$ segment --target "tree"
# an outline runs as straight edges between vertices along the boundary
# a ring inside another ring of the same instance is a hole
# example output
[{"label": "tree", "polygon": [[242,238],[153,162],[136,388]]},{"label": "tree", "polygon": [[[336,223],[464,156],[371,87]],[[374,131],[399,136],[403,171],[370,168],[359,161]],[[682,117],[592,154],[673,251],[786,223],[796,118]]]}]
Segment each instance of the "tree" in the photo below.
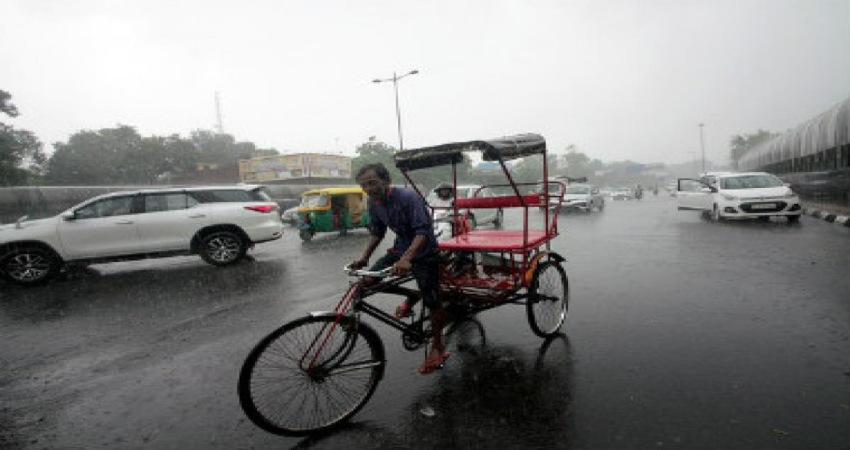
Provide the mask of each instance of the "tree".
[{"label": "tree", "polygon": [[67,143],[58,142],[54,144],[54,153],[48,163],[45,179],[51,183],[63,185],[116,185],[146,183],[151,182],[146,176],[148,164],[142,143],[142,138],[134,128],[126,125],[120,125],[115,128],[102,129],[98,131],[81,131],[71,136]]},{"label": "tree", "polygon": [[200,162],[210,166],[210,170],[216,174],[215,181],[237,180],[239,175],[238,168],[238,160],[253,158],[257,152],[255,144],[248,142],[236,142],[235,137],[229,134],[218,133],[207,130],[196,130],[191,133],[191,140],[199,151]]},{"label": "tree", "polygon": [[18,116],[19,113],[15,105],[14,106],[11,102],[12,95],[7,92],[3,90],[0,90],[0,112],[2,112],[13,118]]},{"label": "tree", "polygon": [[781,134],[760,129],[756,133],[750,134],[735,135],[730,138],[730,158],[733,168],[738,169],[738,163],[745,154],[753,148],[780,135]]},{"label": "tree", "polygon": [[403,183],[405,179],[399,170],[395,167],[394,156],[396,149],[381,141],[377,141],[375,137],[370,137],[368,141],[358,146],[356,149],[357,156],[352,160],[352,170],[355,175],[360,168],[368,164],[381,163],[387,168],[394,183]]},{"label": "tree", "polygon": [[[34,133],[26,130],[16,130],[13,126],[0,122],[0,185],[8,186],[25,185],[37,180],[41,173],[46,157],[42,150],[43,146]],[[0,89],[0,111],[13,118],[19,115],[18,109],[11,102],[11,94]]]}]

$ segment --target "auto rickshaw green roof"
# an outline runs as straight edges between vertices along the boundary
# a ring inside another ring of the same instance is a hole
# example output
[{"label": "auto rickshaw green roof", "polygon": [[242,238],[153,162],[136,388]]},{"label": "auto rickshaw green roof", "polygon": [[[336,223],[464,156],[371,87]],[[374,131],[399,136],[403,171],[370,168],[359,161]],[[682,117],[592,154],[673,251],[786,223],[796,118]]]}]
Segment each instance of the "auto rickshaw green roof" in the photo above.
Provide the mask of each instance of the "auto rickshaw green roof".
[{"label": "auto rickshaw green roof", "polygon": [[356,193],[359,194],[365,194],[365,193],[360,186],[350,186],[348,187],[339,187],[325,188],[315,189],[303,192],[301,196],[310,195],[316,195],[318,194],[335,195]]}]

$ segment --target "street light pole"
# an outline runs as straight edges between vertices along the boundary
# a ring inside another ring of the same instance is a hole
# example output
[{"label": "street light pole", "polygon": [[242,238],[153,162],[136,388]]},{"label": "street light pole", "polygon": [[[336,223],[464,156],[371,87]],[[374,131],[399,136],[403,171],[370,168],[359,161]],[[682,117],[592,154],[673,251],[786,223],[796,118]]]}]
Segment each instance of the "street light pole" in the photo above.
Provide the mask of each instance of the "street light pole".
[{"label": "street light pole", "polygon": [[398,81],[410,75],[419,74],[418,70],[413,70],[399,77],[394,71],[392,78],[384,79],[374,79],[372,83],[378,83],[392,81],[394,86],[395,101],[397,121],[397,127],[399,142],[399,151],[403,150],[403,138],[401,120],[400,106],[398,92]]},{"label": "street light pole", "polygon": [[705,149],[704,138],[703,133],[704,123],[699,123],[698,125],[700,128],[700,139],[702,154],[702,173],[706,173],[705,160]]}]

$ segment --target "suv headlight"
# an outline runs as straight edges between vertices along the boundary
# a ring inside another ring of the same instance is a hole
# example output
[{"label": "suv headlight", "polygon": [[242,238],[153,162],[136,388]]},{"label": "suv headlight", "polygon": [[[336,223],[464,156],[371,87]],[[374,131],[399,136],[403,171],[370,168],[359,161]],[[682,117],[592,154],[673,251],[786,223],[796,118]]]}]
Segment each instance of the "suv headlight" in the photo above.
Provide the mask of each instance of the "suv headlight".
[{"label": "suv headlight", "polygon": [[737,196],[729,194],[725,194],[726,193],[722,194],[722,196],[725,200],[730,201],[737,201],[739,198]]},{"label": "suv headlight", "polygon": [[794,192],[789,190],[783,197],[787,199],[789,199],[796,198],[797,196]]}]

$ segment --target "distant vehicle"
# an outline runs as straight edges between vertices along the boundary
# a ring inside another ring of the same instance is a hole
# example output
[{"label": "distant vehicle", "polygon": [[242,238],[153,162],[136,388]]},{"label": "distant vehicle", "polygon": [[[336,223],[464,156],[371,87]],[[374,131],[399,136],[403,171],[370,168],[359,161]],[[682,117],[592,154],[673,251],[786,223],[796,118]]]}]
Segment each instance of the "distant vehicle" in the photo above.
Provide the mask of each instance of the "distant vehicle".
[{"label": "distant vehicle", "polygon": [[633,197],[633,191],[629,188],[616,188],[612,194],[612,200],[631,200]]},{"label": "distant vehicle", "polygon": [[758,218],[767,221],[772,216],[786,217],[789,222],[798,222],[802,213],[802,209],[799,198],[784,182],[772,174],[762,172],[728,173],[707,174],[699,179],[679,179],[677,184],[678,198],[678,210],[698,210],[715,221],[727,219],[747,219]]},{"label": "distant vehicle", "polygon": [[[501,226],[503,222],[504,213],[502,208],[474,208],[469,210],[469,222],[470,228],[474,229],[483,224],[492,224],[497,227]],[[482,197],[495,197],[494,193],[490,188],[475,184],[468,185],[457,185],[457,198]],[[430,206],[438,202],[437,193],[433,190],[426,196],[426,201]],[[465,215],[466,209],[458,212]]]},{"label": "distant vehicle", "polygon": [[20,285],[33,285],[45,282],[59,273],[65,264],[106,262],[188,254],[198,254],[209,264],[220,266],[234,264],[243,258],[247,250],[256,244],[281,238],[283,231],[278,204],[273,201],[262,185],[238,185],[231,187],[222,186],[175,188],[115,192],[95,197],[50,218],[28,221],[22,218],[14,224],[0,226],[0,276]]},{"label": "distant vehicle", "polygon": [[310,190],[302,193],[302,200],[297,210],[297,223],[300,238],[304,241],[310,241],[317,232],[338,232],[345,235],[349,229],[364,228],[370,224],[370,218],[366,201],[366,194],[359,185],[346,187],[327,188]]},{"label": "distant vehicle", "polygon": [[298,221],[298,217],[297,213],[298,213],[299,206],[295,206],[286,210],[281,214],[281,218],[283,222],[296,227]]},{"label": "distant vehicle", "polygon": [[588,184],[572,184],[566,187],[561,207],[561,211],[576,211],[589,212],[596,208],[600,212],[604,210],[605,205],[603,196],[595,186]]}]

